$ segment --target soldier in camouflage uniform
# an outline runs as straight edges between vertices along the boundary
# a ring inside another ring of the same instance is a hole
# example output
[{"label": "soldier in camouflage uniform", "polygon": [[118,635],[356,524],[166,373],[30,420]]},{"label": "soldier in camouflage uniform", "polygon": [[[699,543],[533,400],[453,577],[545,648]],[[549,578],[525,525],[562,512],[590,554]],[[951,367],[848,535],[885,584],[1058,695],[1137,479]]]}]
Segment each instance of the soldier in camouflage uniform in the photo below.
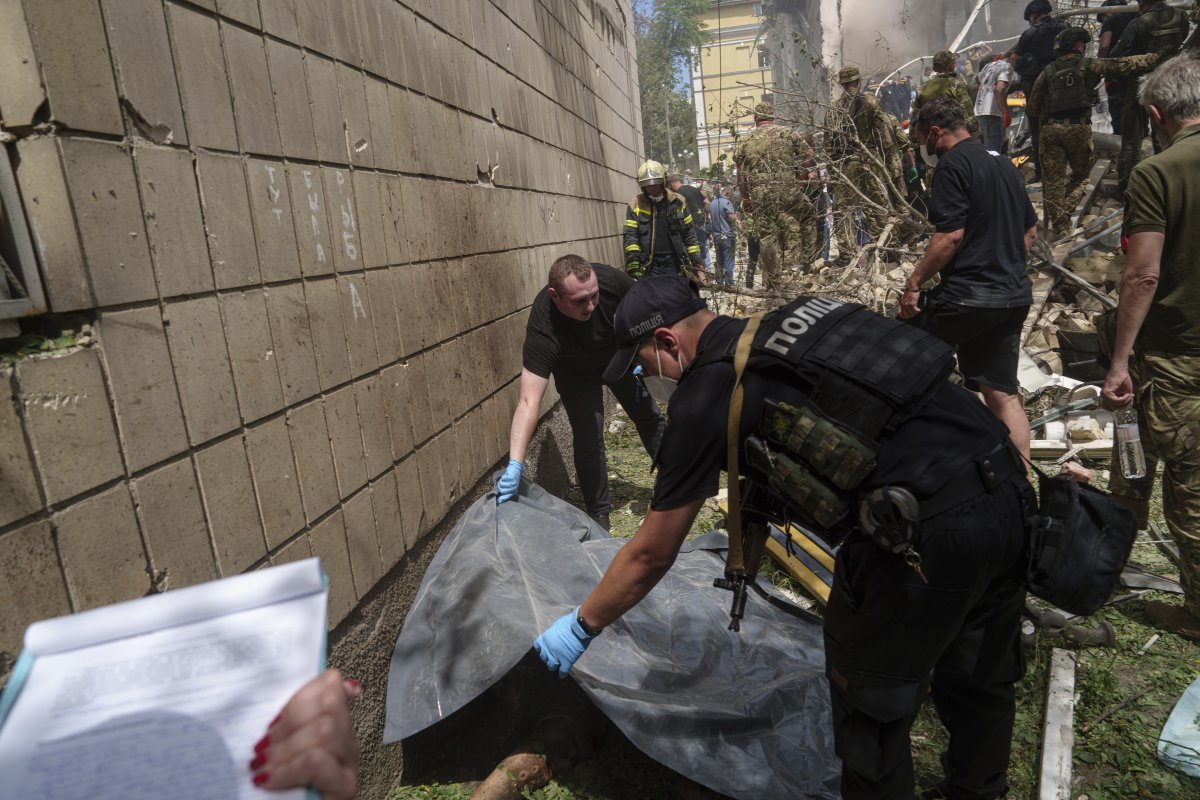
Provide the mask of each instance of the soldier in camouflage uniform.
[{"label": "soldier in camouflage uniform", "polygon": [[1178,546],[1180,581],[1184,594],[1182,607],[1157,601],[1145,604],[1147,620],[1193,639],[1200,639],[1200,273],[1195,266],[1200,249],[1200,115],[1200,58],[1184,54],[1164,62],[1143,82],[1139,98],[1168,147],[1132,168],[1125,198],[1125,228],[1130,242],[1122,281],[1110,367],[1102,393],[1102,402],[1108,409],[1135,407],[1146,457],[1146,477],[1126,480],[1122,475],[1115,445],[1110,489],[1114,497],[1135,509],[1141,526],[1145,527],[1158,464],[1163,464],[1163,512],[1170,535]]},{"label": "soldier in camouflage uniform", "polygon": [[943,50],[934,55],[933,60],[934,75],[929,78],[919,92],[913,104],[912,115],[914,119],[921,107],[932,100],[943,97],[949,97],[957,100],[962,107],[968,132],[975,138],[980,138],[978,125],[974,113],[974,102],[967,87],[956,73],[956,55],[953,51]]},{"label": "soldier in camouflage uniform", "polygon": [[733,159],[737,169],[738,186],[742,197],[747,232],[757,237],[765,288],[772,289],[778,285],[782,265],[799,263],[806,269],[817,256],[815,207],[805,193],[810,181],[815,181],[813,153],[804,139],[791,128],[775,124],[773,105],[764,102],[757,105],[754,111],[756,127],[734,148]]},{"label": "soldier in camouflage uniform", "polygon": [[[1109,53],[1114,58],[1153,53],[1159,58],[1136,74],[1150,73],[1158,63],[1177,54],[1188,35],[1188,13],[1181,9],[1168,6],[1161,0],[1145,0],[1139,3],[1140,15],[1127,25],[1120,39]],[[1137,80],[1130,80],[1130,90],[1125,94],[1120,127],[1121,147],[1118,159],[1118,185],[1123,193],[1127,185],[1131,171],[1141,158],[1142,143],[1147,131],[1148,119],[1137,98]],[[1155,141],[1155,151],[1160,150],[1159,143]]]},{"label": "soldier in camouflage uniform", "polygon": [[1044,190],[1044,215],[1048,228],[1056,236],[1068,233],[1071,212],[1083,196],[1094,155],[1091,125],[1092,107],[1097,100],[1097,88],[1102,76],[1122,76],[1135,74],[1158,59],[1153,54],[1120,58],[1090,58],[1082,55],[1092,36],[1085,28],[1067,27],[1056,36],[1056,59],[1037,77],[1026,106],[1026,114],[1038,118],[1040,125],[1040,148]]},{"label": "soldier in camouflage uniform", "polygon": [[[831,161],[838,162],[849,186],[839,188],[837,198],[841,208],[835,230],[841,261],[857,251],[855,211],[861,208],[866,219],[867,236],[873,239],[880,234],[893,207],[890,196],[901,173],[894,123],[873,95],[861,91],[861,73],[858,67],[852,65],[843,68],[837,77],[845,92],[831,107],[826,124]],[[861,192],[871,203],[862,203],[854,188]],[[890,173],[894,168],[895,174],[882,174],[876,160]]]}]

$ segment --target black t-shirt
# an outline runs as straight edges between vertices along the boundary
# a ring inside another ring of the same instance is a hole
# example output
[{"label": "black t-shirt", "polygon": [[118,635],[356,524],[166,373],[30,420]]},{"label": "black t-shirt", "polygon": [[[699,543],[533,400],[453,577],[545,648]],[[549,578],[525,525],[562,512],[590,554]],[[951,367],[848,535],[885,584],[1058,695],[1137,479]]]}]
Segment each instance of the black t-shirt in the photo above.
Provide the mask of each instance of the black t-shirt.
[{"label": "black t-shirt", "polygon": [[1031,283],[1026,273],[1025,231],[1037,224],[1037,215],[1026,193],[1023,178],[1007,158],[991,154],[983,144],[967,138],[940,157],[932,178],[930,218],[937,232],[946,233],[963,230],[964,237],[954,257],[940,272],[941,282],[935,293],[940,299],[963,306],[986,308],[1011,308],[1032,303]]},{"label": "black t-shirt", "polygon": [[1110,46],[1110,50],[1120,39],[1122,34],[1130,21],[1137,17],[1137,13],[1108,14],[1101,27],[1101,35],[1106,32],[1112,33],[1112,40]]},{"label": "black t-shirt", "polygon": [[1014,49],[1018,55],[1017,70],[1022,82],[1031,87],[1037,77],[1054,58],[1054,44],[1057,34],[1067,26],[1065,22],[1049,17],[1040,20],[1036,26],[1031,26],[1022,33]]},{"label": "black t-shirt", "polygon": [[[1101,35],[1109,31],[1112,35],[1109,47],[1110,53],[1120,39],[1125,29],[1132,20],[1137,17],[1138,13],[1124,13],[1120,14],[1108,14],[1101,27]],[[1129,82],[1116,76],[1106,79],[1106,86],[1111,87],[1110,94],[1114,91],[1123,91]],[[1119,120],[1114,123],[1119,125]]]},{"label": "black t-shirt", "polygon": [[577,374],[601,374],[617,350],[613,320],[616,307],[635,282],[624,273],[604,264],[593,263],[592,268],[598,282],[600,297],[594,312],[587,321],[576,321],[559,312],[544,286],[531,305],[523,351],[523,367],[539,377],[548,378],[552,375]]},{"label": "black t-shirt", "polygon": [[[891,484],[906,487],[920,500],[930,497],[967,466],[989,452],[1007,437],[1007,430],[990,411],[969,392],[949,383],[938,390],[917,414],[880,442],[876,468],[863,483],[863,490]],[[726,464],[728,406],[735,379],[732,362],[718,361],[685,372],[668,406],[668,424],[659,454],[658,476],[650,508],[664,512],[717,494]],[[743,438],[759,428],[764,397],[796,404],[807,400],[808,388],[800,377],[782,367],[760,373],[747,371],[744,376]],[[718,316],[700,335],[697,358],[710,348],[723,348],[743,332],[747,320]],[[744,451],[739,457],[740,472],[749,474]]]},{"label": "black t-shirt", "polygon": [[702,240],[707,238],[707,220],[704,209],[704,198],[699,189],[694,186],[683,184],[673,191],[685,198],[689,213],[691,214],[698,241]]}]

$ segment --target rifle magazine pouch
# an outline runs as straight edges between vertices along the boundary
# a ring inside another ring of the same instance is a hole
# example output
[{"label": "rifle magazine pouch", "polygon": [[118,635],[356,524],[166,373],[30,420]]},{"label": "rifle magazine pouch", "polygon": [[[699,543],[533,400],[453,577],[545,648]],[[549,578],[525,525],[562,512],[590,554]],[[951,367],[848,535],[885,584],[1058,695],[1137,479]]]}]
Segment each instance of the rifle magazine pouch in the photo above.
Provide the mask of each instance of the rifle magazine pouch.
[{"label": "rifle magazine pouch", "polygon": [[876,448],[861,438],[826,418],[807,404],[795,407],[786,403],[767,400],[764,415],[764,424],[768,437],[778,442],[791,452],[800,453],[817,473],[841,490],[852,490],[862,483],[875,466]]},{"label": "rifle magazine pouch", "polygon": [[830,528],[843,519],[849,511],[850,494],[836,489],[801,463],[795,460],[785,453],[775,453],[775,466],[769,476],[768,482],[771,488],[790,504],[810,517],[820,526]]},{"label": "rifle magazine pouch", "polygon": [[1035,595],[1072,614],[1091,615],[1106,602],[1117,584],[1122,570],[1130,555],[1137,527],[1132,512],[1118,504],[1106,493],[1087,485],[1082,485],[1068,477],[1045,475],[1039,471],[1039,508],[1032,527],[1027,578],[1028,589]]}]

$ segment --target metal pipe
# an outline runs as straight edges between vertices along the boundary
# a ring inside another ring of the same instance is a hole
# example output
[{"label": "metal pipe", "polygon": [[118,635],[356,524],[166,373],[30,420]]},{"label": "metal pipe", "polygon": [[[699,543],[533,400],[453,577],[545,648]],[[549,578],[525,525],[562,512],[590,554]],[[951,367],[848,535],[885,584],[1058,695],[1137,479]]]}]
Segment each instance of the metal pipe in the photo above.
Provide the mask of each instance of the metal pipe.
[{"label": "metal pipe", "polygon": [[1123,220],[1110,226],[1101,232],[1090,237],[1072,247],[1067,254],[1067,258],[1095,243],[1114,232],[1120,230],[1123,225]]}]

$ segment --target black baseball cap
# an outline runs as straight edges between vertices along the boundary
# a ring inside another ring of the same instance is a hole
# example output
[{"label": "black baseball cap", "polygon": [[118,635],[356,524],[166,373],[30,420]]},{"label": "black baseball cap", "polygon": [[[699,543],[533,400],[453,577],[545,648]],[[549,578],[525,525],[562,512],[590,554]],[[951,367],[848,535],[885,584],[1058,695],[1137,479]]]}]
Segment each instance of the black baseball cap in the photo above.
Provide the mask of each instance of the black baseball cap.
[{"label": "black baseball cap", "polygon": [[618,305],[614,317],[614,334],[619,348],[611,360],[603,375],[604,380],[611,383],[618,380],[630,369],[639,347],[657,328],[669,326],[707,307],[706,301],[699,297],[699,287],[692,281],[680,275],[664,275],[644,278],[633,286]]}]

